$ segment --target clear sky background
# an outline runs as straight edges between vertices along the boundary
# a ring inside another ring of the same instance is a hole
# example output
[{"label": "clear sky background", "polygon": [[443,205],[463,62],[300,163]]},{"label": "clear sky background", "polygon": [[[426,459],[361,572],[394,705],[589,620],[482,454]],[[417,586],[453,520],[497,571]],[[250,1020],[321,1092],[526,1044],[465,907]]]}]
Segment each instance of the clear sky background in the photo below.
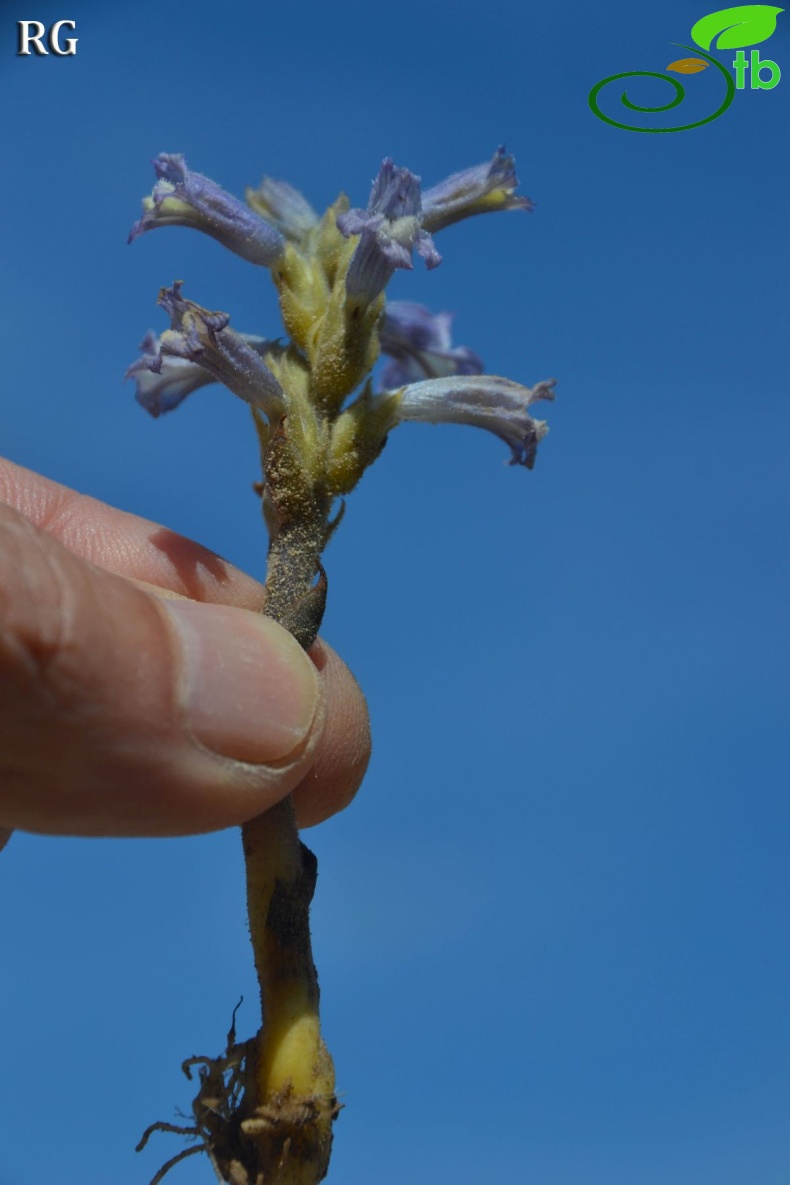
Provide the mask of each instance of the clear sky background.
[{"label": "clear sky background", "polygon": [[[397,274],[389,294],[455,312],[455,340],[478,351],[491,371],[527,383],[557,377],[557,398],[534,472],[508,468],[502,442],[467,428],[401,427],[352,499],[327,559],[331,596],[323,633],[349,662],[370,698],[375,752],[366,785],[351,809],[306,837],[321,861],[313,924],[326,1030],[344,1100],[329,1179],[341,1185],[521,1185],[786,1185],[790,1175],[787,905],[788,785],[788,170],[790,14],[760,50],[786,73],[774,91],[743,91],[716,122],[680,135],[630,135],[592,117],[586,95],[599,78],[625,70],[663,70],[709,6],[673,1],[535,4],[528,0],[401,0],[397,5],[250,2],[27,5],[0,0],[3,451],[15,461],[196,538],[262,578],[266,547],[251,483],[257,478],[256,444],[245,407],[218,386],[197,393],[174,415],[151,421],[120,380],[146,329],[166,327],[157,288],[181,277],[188,297],[231,314],[236,329],[275,336],[280,326],[270,277],[189,230],[156,231],[127,248],[126,235],[153,183],[152,155],[173,151],[238,195],[265,173],[292,181],[319,207],[343,189],[362,206],[384,154],[433,183],[508,144],[536,212],[474,219],[441,232],[442,267]],[[258,1025],[237,833],[164,841],[85,841],[16,835],[0,857],[1,1185],[143,1185],[180,1144],[159,1135],[142,1156],[132,1150],[144,1126],[192,1100],[178,1065],[187,1054],[220,1052],[238,995],[242,1037]],[[16,58],[16,20],[77,19],[77,57]],[[685,80],[694,112],[718,105],[722,83],[712,70]],[[198,1157],[173,1170],[172,1185],[202,1185],[213,1173]]]}]

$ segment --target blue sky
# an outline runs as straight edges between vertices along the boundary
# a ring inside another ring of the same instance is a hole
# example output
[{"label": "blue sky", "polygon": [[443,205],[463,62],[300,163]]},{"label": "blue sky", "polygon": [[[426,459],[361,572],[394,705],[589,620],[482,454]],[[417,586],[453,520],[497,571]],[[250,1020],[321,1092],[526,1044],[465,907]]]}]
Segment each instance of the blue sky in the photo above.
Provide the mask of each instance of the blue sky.
[{"label": "blue sky", "polygon": [[[676,2],[542,5],[505,0],[275,5],[265,2],[54,6],[0,2],[0,99],[3,108],[4,452],[16,462],[192,536],[262,577],[266,553],[255,499],[256,445],[245,408],[218,387],[199,392],[176,414],[152,422],[119,381],[146,329],[166,327],[155,301],[159,285],[184,278],[187,294],[249,332],[278,333],[276,302],[266,275],[189,231],[158,232],[125,246],[158,151],[184,152],[190,165],[238,193],[266,173],[291,180],[319,207],[343,189],[361,205],[383,155],[433,183],[508,144],[536,212],[470,220],[441,233],[442,267],[396,275],[390,294],[455,312],[455,340],[476,349],[491,371],[527,383],[558,378],[548,435],[533,473],[508,468],[502,443],[464,428],[401,427],[355,494],[326,560],[331,596],[323,633],[349,662],[370,698],[375,752],[366,785],[351,809],[307,836],[321,863],[313,923],[326,1027],[344,1101],[329,1180],[351,1185],[517,1182],[559,1185],[785,1185],[790,1166],[787,980],[787,609],[788,133],[790,17],[760,49],[786,72],[774,91],[743,91],[716,122],[680,135],[630,135],[593,118],[586,95],[599,78],[626,70],[663,70],[707,8]],[[237,996],[242,1036],[257,1027],[237,835],[163,841],[79,841],[16,836],[1,857],[3,1084],[0,1184],[143,1185],[178,1145],[163,1136],[139,1157],[132,1148],[144,1126],[190,1103],[180,1059],[221,1049]],[[15,22],[76,18],[77,57],[17,58]],[[720,97],[712,71],[685,79],[694,112]],[[210,1165],[198,1157],[173,1170],[172,1185],[208,1182]]]}]

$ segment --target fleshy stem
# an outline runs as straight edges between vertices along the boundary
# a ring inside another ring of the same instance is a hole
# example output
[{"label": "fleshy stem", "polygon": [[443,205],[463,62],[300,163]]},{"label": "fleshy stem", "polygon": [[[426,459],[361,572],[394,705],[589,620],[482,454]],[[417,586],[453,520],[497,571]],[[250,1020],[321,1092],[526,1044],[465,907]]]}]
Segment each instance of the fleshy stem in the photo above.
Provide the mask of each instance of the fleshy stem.
[{"label": "fleshy stem", "polygon": [[[248,1053],[247,1115],[258,1116],[244,1121],[245,1134],[256,1135],[257,1165],[267,1185],[314,1185],[326,1176],[331,1149],[332,1123],[338,1109],[334,1091],[334,1066],[320,1033],[318,979],[312,956],[308,913],[317,877],[317,862],[311,851],[299,840],[291,796],[242,827],[250,931],[260,989],[263,1026]],[[307,512],[271,535],[264,613],[288,628],[307,650],[315,638],[323,612],[326,585],[323,574],[314,588],[318,559],[325,538],[328,499],[310,498]]]},{"label": "fleshy stem", "polygon": [[[312,956],[309,911],[317,879],[317,858],[299,839],[291,796],[242,826],[250,933],[261,997],[262,1027],[254,1038],[236,1043],[235,1010],[225,1054],[217,1058],[193,1057],[182,1064],[188,1078],[199,1065],[200,1089],[193,1103],[194,1127],[157,1122],[148,1127],[137,1147],[141,1151],[154,1131],[168,1131],[201,1138],[201,1144],[184,1150],[161,1167],[150,1185],[157,1185],[174,1164],[200,1150],[207,1151],[219,1180],[231,1185],[317,1185],[327,1175],[332,1143],[332,1124],[340,1109],[335,1094],[334,1065],[320,1033],[318,979]],[[264,508],[270,531],[270,550],[263,613],[286,627],[307,650],[317,636],[324,609],[327,582],[319,558],[331,529],[327,521],[332,498],[320,482],[292,484],[289,496],[277,504],[271,486],[264,487]],[[270,480],[291,448],[282,428],[272,439],[263,431],[264,468]]]},{"label": "fleshy stem", "polygon": [[[367,414],[371,399],[368,389],[343,412],[343,402],[369,373],[379,351],[376,328],[384,297],[363,304],[347,301],[345,279],[354,244],[345,242],[335,224],[342,198],[310,235],[302,250],[289,247],[273,272],[291,345],[270,351],[265,358],[281,387],[286,412],[279,424],[253,410],[261,448],[263,474],[262,507],[270,538],[263,613],[287,628],[306,651],[314,643],[323,616],[327,584],[320,557],[339,517],[330,522],[333,504],[355,486],[367,464],[378,454],[393,420],[391,401],[385,400],[379,414]],[[237,1113],[238,1134],[228,1155],[217,1155],[218,1143],[210,1132],[206,1145],[222,1178],[234,1185],[316,1185],[327,1175],[332,1139],[332,1123],[338,1112],[332,1061],[320,1034],[318,981],[311,950],[309,910],[318,871],[315,857],[299,839],[290,797],[242,827],[250,930],[262,1004],[262,1029],[244,1048],[244,1096]],[[224,1065],[235,1061],[235,1048],[230,1041]],[[203,1099],[198,1113],[203,1116],[211,1100]]]},{"label": "fleshy stem", "polygon": [[290,796],[269,811],[246,824],[242,832],[246,867],[250,928],[261,992],[263,1027],[247,1054],[250,1065],[245,1109],[248,1115],[241,1128],[255,1147],[251,1179],[286,1185],[315,1185],[327,1175],[332,1139],[332,1122],[338,1110],[334,1090],[334,1066],[320,1034],[318,981],[312,957],[309,927],[309,910],[318,869],[314,855],[299,840]]},{"label": "fleshy stem", "polygon": [[[314,643],[323,616],[327,583],[319,558],[338,520],[329,523],[333,502],[356,484],[366,464],[379,452],[390,423],[386,414],[369,426],[353,411],[347,411],[345,430],[337,430],[343,402],[369,371],[379,350],[375,329],[383,300],[366,311],[346,306],[345,274],[354,245],[345,243],[335,225],[337,210],[332,207],[302,252],[290,248],[273,273],[292,346],[266,356],[284,392],[287,414],[277,426],[253,411],[260,442],[263,472],[262,505],[270,540],[263,612],[289,631],[306,651]],[[250,929],[262,1006],[262,1030],[247,1046],[243,1114],[238,1152],[246,1174],[242,1185],[315,1185],[327,1175],[332,1141],[332,1123],[338,1112],[333,1064],[320,1033],[318,981],[311,950],[309,910],[318,871],[315,857],[299,839],[290,797],[242,827]]]}]

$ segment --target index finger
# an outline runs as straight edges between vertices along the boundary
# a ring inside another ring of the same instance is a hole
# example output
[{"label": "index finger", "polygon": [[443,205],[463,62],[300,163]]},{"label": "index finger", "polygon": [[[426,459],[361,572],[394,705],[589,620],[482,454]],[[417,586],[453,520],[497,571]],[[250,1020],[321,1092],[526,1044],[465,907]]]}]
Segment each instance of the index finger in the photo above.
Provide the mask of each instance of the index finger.
[{"label": "index finger", "polygon": [[263,603],[263,585],[214,552],[162,525],[115,508],[4,459],[0,459],[0,499],[66,546],[72,553],[108,571],[153,585],[191,599],[257,610]]}]

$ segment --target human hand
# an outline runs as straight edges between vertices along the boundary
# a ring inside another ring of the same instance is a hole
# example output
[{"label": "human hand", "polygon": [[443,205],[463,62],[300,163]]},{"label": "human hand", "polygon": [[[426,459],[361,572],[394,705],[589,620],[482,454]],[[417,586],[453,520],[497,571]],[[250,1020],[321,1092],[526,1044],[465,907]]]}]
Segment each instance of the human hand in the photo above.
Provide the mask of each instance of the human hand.
[{"label": "human hand", "polygon": [[263,586],[198,544],[153,523],[115,509],[5,461],[0,464],[0,848],[13,828],[52,834],[123,836],[160,836],[199,833],[242,823],[292,792],[300,827],[316,824],[347,805],[360,785],[371,751],[365,702],[350,672],[326,644],[317,641],[308,658],[285,630],[260,614]]}]

